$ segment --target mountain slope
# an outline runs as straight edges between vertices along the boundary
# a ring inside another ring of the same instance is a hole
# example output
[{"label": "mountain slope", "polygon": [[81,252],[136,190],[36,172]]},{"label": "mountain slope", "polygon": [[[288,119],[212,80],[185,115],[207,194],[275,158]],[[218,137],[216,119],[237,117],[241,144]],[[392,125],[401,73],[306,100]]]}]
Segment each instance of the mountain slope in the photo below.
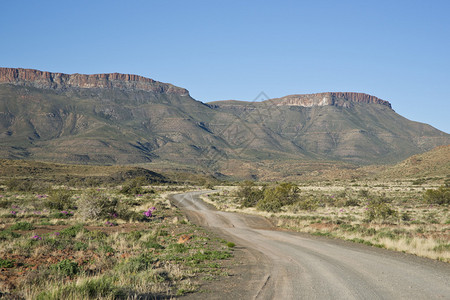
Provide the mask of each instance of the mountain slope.
[{"label": "mountain slope", "polygon": [[238,118],[249,120],[289,141],[297,147],[308,153],[313,153],[321,157],[365,164],[395,162],[415,154],[429,150],[435,146],[449,144],[449,135],[426,124],[411,121],[399,115],[392,110],[390,103],[369,95],[358,93],[323,93],[308,95],[292,95],[281,98],[248,104],[235,101],[221,101],[209,103],[218,110],[232,113]]},{"label": "mountain slope", "polygon": [[440,177],[450,179],[450,144],[445,146],[440,146],[426,152],[412,156],[397,164],[389,167],[378,175],[383,177],[392,178],[402,178],[407,177],[411,178],[428,177]]},{"label": "mountain slope", "polygon": [[271,171],[281,168],[286,168],[281,174],[289,174],[289,167],[299,163],[336,160],[359,164],[397,162],[409,156],[429,150],[437,146],[450,144],[450,136],[428,125],[407,120],[394,112],[389,102],[362,93],[326,93],[306,95],[293,95],[256,103],[237,101],[222,101],[205,104],[190,97],[187,90],[140,76],[113,73],[90,75],[53,73],[24,69],[0,68],[0,157],[80,163],[115,164],[146,163],[150,162],[162,165],[189,166],[210,171],[226,170],[231,174],[246,165]]}]

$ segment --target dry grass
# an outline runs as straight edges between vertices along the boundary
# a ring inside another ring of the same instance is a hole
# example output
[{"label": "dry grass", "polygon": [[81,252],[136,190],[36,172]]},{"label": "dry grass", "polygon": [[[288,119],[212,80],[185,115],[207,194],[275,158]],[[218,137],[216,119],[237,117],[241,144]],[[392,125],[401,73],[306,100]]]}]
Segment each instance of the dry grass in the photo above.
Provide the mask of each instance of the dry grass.
[{"label": "dry grass", "polygon": [[[133,218],[121,218],[107,214],[102,218],[85,220],[78,209],[73,208],[73,213],[68,216],[54,209],[45,208],[44,203],[47,197],[30,192],[0,192],[0,257],[13,262],[13,267],[5,268],[0,274],[0,286],[2,293],[12,297],[56,299],[114,299],[122,296],[130,299],[173,297],[198,290],[201,273],[206,272],[215,278],[221,276],[220,267],[210,267],[208,262],[220,263],[220,260],[230,256],[230,250],[223,241],[186,222],[177,208],[171,205],[167,196],[180,190],[193,189],[193,187],[153,186],[146,189],[156,190],[156,194],[132,195],[119,194],[120,187],[98,189],[109,198],[117,198],[121,204],[127,207],[127,215],[134,213]],[[76,265],[79,271],[73,276],[61,275],[55,267],[65,259]],[[188,234],[193,238],[186,242],[179,252],[178,237],[183,234]],[[83,230],[77,230],[69,236],[62,233],[77,224],[82,226]],[[156,207],[152,217],[144,217],[142,213],[151,207]],[[24,221],[23,230],[10,230],[10,226]],[[78,199],[85,190],[72,189],[74,200]],[[202,254],[208,249],[212,254],[204,255],[199,259],[198,253]],[[42,240],[31,238],[38,235]],[[112,226],[105,222],[112,222]]]},{"label": "dry grass", "polygon": [[[280,227],[297,231],[343,239],[412,254],[433,259],[450,262],[450,218],[449,207],[425,204],[422,197],[424,190],[431,188],[437,188],[442,182],[434,182],[418,185],[415,180],[395,181],[353,181],[303,183],[299,184],[300,190],[300,197],[312,197],[319,200],[320,207],[310,210],[301,210],[295,204],[283,207],[281,212],[276,213],[260,211],[253,207],[241,207],[240,200],[236,196],[237,187],[221,187],[220,192],[202,196],[205,201],[212,204],[221,210],[240,212],[259,215],[272,219],[273,223]],[[369,220],[367,213],[367,202],[369,198],[384,197],[394,212],[392,216],[382,219]],[[357,201],[358,206],[344,206],[347,200]]]}]

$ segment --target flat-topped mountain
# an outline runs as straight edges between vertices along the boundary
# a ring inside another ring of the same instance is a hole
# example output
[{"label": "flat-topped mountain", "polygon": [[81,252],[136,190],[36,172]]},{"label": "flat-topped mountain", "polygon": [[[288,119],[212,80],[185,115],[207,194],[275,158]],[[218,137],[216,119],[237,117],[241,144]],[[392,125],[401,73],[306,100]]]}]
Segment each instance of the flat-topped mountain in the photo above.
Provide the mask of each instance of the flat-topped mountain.
[{"label": "flat-topped mountain", "polygon": [[391,105],[388,101],[382,100],[374,96],[362,93],[344,92],[329,92],[325,93],[310,94],[300,95],[291,95],[280,98],[268,100],[279,106],[283,105],[292,106],[300,106],[304,107],[332,105],[336,106],[349,107],[353,103],[379,104],[384,105],[391,108]]},{"label": "flat-topped mountain", "polygon": [[186,95],[190,94],[186,89],[180,88],[167,83],[159,82],[142,76],[116,73],[87,75],[83,74],[69,74],[45,72],[31,69],[11,68],[0,68],[0,83],[7,83],[22,86],[27,86],[45,89],[63,90],[73,88],[81,88],[85,89],[92,88],[110,89],[112,88],[126,90],[138,90],[169,94]]},{"label": "flat-topped mountain", "polygon": [[[299,106],[303,107],[324,106],[336,106],[349,107],[354,103],[379,104],[384,105],[391,108],[391,105],[388,101],[382,100],[374,96],[363,93],[345,92],[324,92],[326,93],[304,94],[290,95],[279,98],[273,98],[262,102],[268,102],[273,105],[280,106]],[[224,101],[218,101],[210,102],[210,104],[222,106],[241,105],[247,105],[249,102],[232,100],[226,100]]]},{"label": "flat-topped mountain", "polygon": [[429,150],[437,146],[450,144],[450,135],[425,124],[410,121],[395,113],[389,102],[364,93],[324,93],[305,95],[293,95],[261,102],[221,101],[204,104],[191,98],[188,90],[140,76],[114,73],[89,75],[53,73],[26,69],[0,68],[0,157],[82,163],[113,164],[147,163],[158,164],[170,168],[190,167],[231,174],[247,168],[250,174],[260,170],[279,172],[280,176],[294,171],[296,163],[327,161],[340,161],[361,164],[397,162],[415,154]]}]

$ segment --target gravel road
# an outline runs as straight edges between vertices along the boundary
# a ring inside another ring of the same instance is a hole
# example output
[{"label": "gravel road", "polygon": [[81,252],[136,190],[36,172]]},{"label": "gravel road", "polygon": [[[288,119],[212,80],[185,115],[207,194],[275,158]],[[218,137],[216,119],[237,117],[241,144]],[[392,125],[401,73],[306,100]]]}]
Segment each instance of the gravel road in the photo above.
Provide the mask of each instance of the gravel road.
[{"label": "gravel road", "polygon": [[395,252],[337,240],[314,237],[297,233],[277,230],[263,217],[218,211],[203,202],[198,197],[202,192],[191,192],[173,196],[172,201],[185,212],[193,223],[212,229],[237,245],[244,254],[243,259],[248,260],[240,275],[221,293],[190,295],[192,299],[356,299],[450,299],[450,265],[440,262]]}]

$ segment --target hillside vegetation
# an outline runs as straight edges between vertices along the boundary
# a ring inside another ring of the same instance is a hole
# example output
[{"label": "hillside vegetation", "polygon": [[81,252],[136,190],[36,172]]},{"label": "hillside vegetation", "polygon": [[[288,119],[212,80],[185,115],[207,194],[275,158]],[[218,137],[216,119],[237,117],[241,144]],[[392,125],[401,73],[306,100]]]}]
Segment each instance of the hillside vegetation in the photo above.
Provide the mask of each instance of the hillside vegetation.
[{"label": "hillside vegetation", "polygon": [[211,174],[219,173],[230,176],[265,179],[303,174],[310,169],[319,169],[321,163],[342,164],[348,169],[361,165],[394,163],[441,145],[450,145],[450,136],[428,125],[407,120],[394,111],[389,102],[361,93],[326,93],[306,95],[294,95],[258,102],[223,101],[206,104],[192,99],[187,90],[139,76],[119,74],[72,75],[31,70],[0,68],[0,157],[11,159],[23,159],[84,164],[145,164],[151,168],[171,170],[188,169]]}]

